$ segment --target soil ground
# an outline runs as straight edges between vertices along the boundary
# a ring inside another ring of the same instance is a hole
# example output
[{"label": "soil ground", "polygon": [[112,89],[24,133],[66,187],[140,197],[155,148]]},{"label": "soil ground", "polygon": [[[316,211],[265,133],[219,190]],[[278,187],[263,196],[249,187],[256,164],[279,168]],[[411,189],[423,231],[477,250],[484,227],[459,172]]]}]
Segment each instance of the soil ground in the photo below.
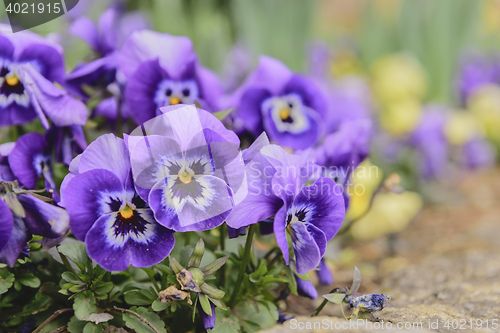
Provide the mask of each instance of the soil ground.
[{"label": "soil ground", "polygon": [[[318,287],[319,298],[315,300],[290,297],[287,303],[286,313],[294,314],[296,321],[290,321],[266,331],[267,333],[290,332],[386,332],[390,331],[441,332],[453,331],[460,332],[500,332],[500,169],[467,176],[453,191],[443,194],[445,203],[428,205],[405,230],[394,236],[367,242],[351,242],[345,246],[332,266],[335,278],[334,286]],[[323,299],[320,295],[328,293],[334,287],[350,286],[354,264],[358,266],[362,274],[362,285],[359,292],[368,293],[376,292],[391,295],[392,299],[388,307],[375,315],[379,322],[356,326],[347,326],[347,322],[342,318],[339,306],[331,303],[327,304],[320,316],[313,319],[310,316]]]}]

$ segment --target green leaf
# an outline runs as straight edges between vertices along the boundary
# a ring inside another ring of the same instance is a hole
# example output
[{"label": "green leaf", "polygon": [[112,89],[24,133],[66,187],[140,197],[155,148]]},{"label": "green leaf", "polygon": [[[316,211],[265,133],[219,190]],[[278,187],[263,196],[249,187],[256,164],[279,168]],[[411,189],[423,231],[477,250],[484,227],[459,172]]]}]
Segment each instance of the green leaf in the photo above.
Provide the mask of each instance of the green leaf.
[{"label": "green leaf", "polygon": [[151,305],[154,300],[157,299],[157,295],[152,295],[150,291],[146,290],[133,290],[126,293],[124,299],[125,297],[125,302],[131,305]]},{"label": "green leaf", "polygon": [[202,271],[206,276],[214,274],[217,270],[221,268],[227,261],[229,257],[230,256],[226,256],[224,257],[218,258],[218,259],[205,266],[201,268]]},{"label": "green leaf", "polygon": [[[164,323],[157,314],[153,312],[149,312],[146,308],[142,307],[133,307],[129,309],[144,318],[160,332],[166,333],[165,325]],[[153,329],[146,323],[142,321],[139,317],[131,313],[123,313],[123,319],[127,327],[134,329],[138,333],[154,333]]]},{"label": "green leaf", "polygon": [[153,311],[160,312],[166,309],[170,306],[170,303],[164,303],[157,299],[157,300],[154,301],[151,306]]},{"label": "green leaf", "polygon": [[114,285],[112,282],[99,282],[94,290],[96,294],[107,294],[113,289]]},{"label": "green leaf", "polygon": [[85,244],[80,242],[73,242],[75,243],[62,244],[56,249],[61,253],[81,268],[80,266],[84,266],[90,261],[87,255],[86,251]]},{"label": "green leaf", "polygon": [[290,266],[285,266],[285,272],[288,282],[288,287],[293,295],[298,295],[297,286],[296,280],[295,279],[293,273],[289,267]]},{"label": "green leaf", "polygon": [[187,267],[191,268],[192,267],[199,267],[200,264],[204,254],[205,248],[204,241],[200,238],[195,247],[188,261]]},{"label": "green leaf", "polygon": [[96,300],[92,292],[88,290],[77,295],[74,302],[73,307],[75,315],[79,320],[83,320],[89,316],[93,313],[97,311]]},{"label": "green leaf", "polygon": [[210,333],[232,333],[241,331],[241,327],[240,327],[238,318],[220,309],[216,308],[215,314],[216,318],[215,324],[213,329],[209,330]]},{"label": "green leaf", "polygon": [[234,111],[234,108],[229,108],[231,109],[227,109],[215,112],[213,114],[217,119],[221,121],[225,119],[228,116]]},{"label": "green leaf", "polygon": [[278,311],[276,306],[271,302],[266,301],[258,302],[253,302],[247,300],[239,303],[236,308],[240,316],[239,318],[243,320],[249,321],[258,325],[261,330],[274,326],[278,317]]},{"label": "green leaf", "polygon": [[337,304],[341,304],[346,296],[346,294],[332,293],[330,294],[323,295],[323,297],[329,301],[334,303]]},{"label": "green leaf", "polygon": [[265,262],[265,260],[261,260],[259,264],[259,266],[256,271],[253,272],[249,277],[251,282],[257,283],[267,272],[267,266]]},{"label": "green leaf", "polygon": [[182,266],[174,257],[170,256],[169,257],[169,261],[170,267],[176,275],[177,274],[184,268]]},{"label": "green leaf", "polygon": [[212,309],[211,311],[210,301],[209,301],[207,296],[203,294],[199,294],[199,301],[202,308],[205,313],[210,316],[212,315]]},{"label": "green leaf", "polygon": [[83,284],[83,282],[79,279],[77,275],[71,272],[64,272],[63,274],[62,272],[61,278],[68,282],[70,282],[76,284]]},{"label": "green leaf", "polygon": [[10,287],[12,287],[13,284],[15,280],[15,275],[10,272],[6,270],[1,270],[0,273],[0,294],[7,292]]},{"label": "green leaf", "polygon": [[71,333],[79,333],[83,332],[85,325],[86,327],[87,322],[78,320],[79,319],[75,317],[77,316],[72,316],[70,320],[67,325],[67,330]]},{"label": "green leaf", "polygon": [[101,333],[103,330],[103,324],[96,324],[92,322],[89,322],[84,326],[83,333]]}]

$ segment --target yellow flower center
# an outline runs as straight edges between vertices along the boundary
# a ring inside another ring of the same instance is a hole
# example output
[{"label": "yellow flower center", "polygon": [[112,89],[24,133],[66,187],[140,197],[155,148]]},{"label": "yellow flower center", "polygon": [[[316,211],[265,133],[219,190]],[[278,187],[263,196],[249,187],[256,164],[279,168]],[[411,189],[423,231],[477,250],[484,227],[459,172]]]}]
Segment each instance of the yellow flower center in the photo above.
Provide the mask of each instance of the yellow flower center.
[{"label": "yellow flower center", "polygon": [[133,216],[134,212],[132,208],[127,205],[123,208],[123,209],[119,211],[120,214],[122,218],[127,219],[131,218]]},{"label": "yellow flower center", "polygon": [[194,175],[194,172],[189,168],[184,167],[179,171],[178,176],[180,181],[185,184],[189,184],[191,182]]},{"label": "yellow flower center", "polygon": [[287,120],[290,116],[290,109],[288,108],[284,108],[279,111],[279,115],[282,120]]},{"label": "yellow flower center", "polygon": [[169,101],[170,103],[170,105],[175,105],[180,104],[181,101],[180,100],[178,97],[170,97]]},{"label": "yellow flower center", "polygon": [[15,75],[7,76],[5,80],[8,85],[12,86],[16,86],[19,82],[19,78]]}]

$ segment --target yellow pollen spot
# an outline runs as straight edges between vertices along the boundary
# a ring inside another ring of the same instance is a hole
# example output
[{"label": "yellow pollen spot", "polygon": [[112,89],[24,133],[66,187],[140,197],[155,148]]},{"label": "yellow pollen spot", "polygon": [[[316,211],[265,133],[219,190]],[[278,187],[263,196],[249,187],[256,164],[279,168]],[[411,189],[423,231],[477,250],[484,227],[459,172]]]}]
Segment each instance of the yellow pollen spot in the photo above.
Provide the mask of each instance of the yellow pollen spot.
[{"label": "yellow pollen spot", "polygon": [[122,218],[127,219],[131,218],[133,216],[134,212],[132,208],[131,208],[127,205],[121,210],[119,212]]},{"label": "yellow pollen spot", "polygon": [[19,78],[17,76],[13,75],[6,77],[6,79],[5,80],[8,85],[12,86],[16,86],[19,82]]},{"label": "yellow pollen spot", "polygon": [[187,172],[189,171],[185,170],[181,171],[178,175],[181,182],[185,184],[189,184],[190,183],[192,179],[192,175]]},{"label": "yellow pollen spot", "polygon": [[170,97],[169,101],[170,103],[170,105],[175,105],[180,104],[181,101],[180,100],[178,97]]},{"label": "yellow pollen spot", "polygon": [[279,111],[279,115],[282,120],[285,120],[289,118],[290,116],[290,109],[288,108],[284,108]]}]

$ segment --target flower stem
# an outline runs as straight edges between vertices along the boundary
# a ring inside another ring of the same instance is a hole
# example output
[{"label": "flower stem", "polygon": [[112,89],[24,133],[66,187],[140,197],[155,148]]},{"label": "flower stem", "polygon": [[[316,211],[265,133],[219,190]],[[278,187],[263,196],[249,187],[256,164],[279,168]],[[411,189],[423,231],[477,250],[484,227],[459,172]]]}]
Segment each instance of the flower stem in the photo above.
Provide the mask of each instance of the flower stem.
[{"label": "flower stem", "polygon": [[231,308],[233,307],[235,302],[241,285],[244,277],[245,272],[249,263],[252,244],[253,238],[255,232],[256,224],[252,224],[249,229],[246,241],[245,246],[242,262],[240,269],[234,289],[230,299],[227,305]]},{"label": "flower stem", "polygon": [[69,261],[65,255],[58,251],[60,257],[67,270],[76,275],[76,273],[72,266],[71,265]]},{"label": "flower stem", "polygon": [[66,309],[62,309],[55,311],[53,315],[52,315],[46,320],[37,328],[33,331],[33,333],[37,333],[41,331],[42,329],[59,316],[67,312],[73,311],[73,309],[71,308],[64,308]]},{"label": "flower stem", "polygon": [[127,313],[131,314],[135,316],[141,321],[147,325],[156,333],[160,333],[160,332],[152,323],[142,316],[136,312],[128,309],[120,308],[115,306],[114,305],[113,310],[123,313]]},{"label": "flower stem", "polygon": [[[321,304],[318,307],[313,315],[310,316],[313,317],[318,316],[318,315],[322,310],[325,306],[327,304],[328,300],[325,298]],[[335,291],[339,288],[335,288],[330,291],[330,293],[336,292]]]}]

